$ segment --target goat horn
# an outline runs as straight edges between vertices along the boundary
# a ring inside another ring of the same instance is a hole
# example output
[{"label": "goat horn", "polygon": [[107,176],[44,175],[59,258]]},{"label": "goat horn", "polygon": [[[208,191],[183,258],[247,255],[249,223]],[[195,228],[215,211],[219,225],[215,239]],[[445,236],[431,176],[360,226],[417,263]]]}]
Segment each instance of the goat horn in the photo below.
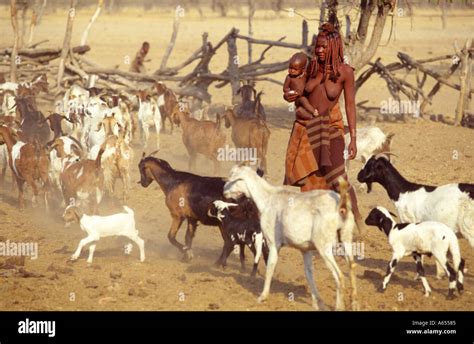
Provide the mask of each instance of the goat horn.
[{"label": "goat horn", "polygon": [[158,153],[159,152],[159,148],[158,150],[156,150],[149,154],[149,156],[152,156]]},{"label": "goat horn", "polygon": [[394,156],[397,157],[399,156],[395,154],[390,152],[381,152],[377,154],[373,157],[376,159],[380,158],[381,157],[388,157],[389,162],[390,160],[390,156]]}]

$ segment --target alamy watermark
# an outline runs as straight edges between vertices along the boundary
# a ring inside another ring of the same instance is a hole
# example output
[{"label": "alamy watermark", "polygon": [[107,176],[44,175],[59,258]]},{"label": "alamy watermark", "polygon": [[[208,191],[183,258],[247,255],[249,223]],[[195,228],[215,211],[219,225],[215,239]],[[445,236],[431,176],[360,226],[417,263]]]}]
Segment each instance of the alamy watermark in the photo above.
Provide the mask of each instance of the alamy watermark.
[{"label": "alamy watermark", "polygon": [[29,256],[33,260],[38,258],[38,242],[12,242],[8,240],[4,242],[0,242],[0,256],[8,257],[13,256]]},{"label": "alamy watermark", "polygon": [[332,253],[332,255],[337,256],[345,256],[347,251],[347,253],[352,252],[352,256],[356,258],[358,260],[363,260],[365,257],[365,244],[361,242],[353,242],[351,243],[338,243],[330,245],[328,245],[327,250],[329,250],[328,253]]},{"label": "alamy watermark", "polygon": [[217,158],[218,161],[247,162],[246,161],[250,162],[251,165],[255,165],[257,162],[257,149],[255,148],[244,147],[238,148],[228,146],[230,145],[225,145],[225,147],[218,148],[217,153],[218,153]]},{"label": "alamy watermark", "polygon": [[411,114],[415,117],[419,117],[420,114],[421,102],[420,100],[413,101],[407,100],[396,100],[390,97],[387,102],[387,100],[382,101],[380,105],[380,110],[381,114]]}]

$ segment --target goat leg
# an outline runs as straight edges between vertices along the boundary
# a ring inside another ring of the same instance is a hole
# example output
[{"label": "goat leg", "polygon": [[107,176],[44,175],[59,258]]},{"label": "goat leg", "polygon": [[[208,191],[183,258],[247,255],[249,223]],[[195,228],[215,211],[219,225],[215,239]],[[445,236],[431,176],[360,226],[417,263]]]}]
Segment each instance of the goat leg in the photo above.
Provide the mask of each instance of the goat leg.
[{"label": "goat leg", "polygon": [[182,223],[184,220],[184,218],[178,217],[173,217],[171,226],[168,235],[168,239],[172,245],[176,247],[183,253],[185,253],[184,246],[176,240],[176,236]]},{"label": "goat leg", "polygon": [[245,255],[244,251],[245,249],[245,245],[246,244],[242,243],[240,245],[240,250],[239,254],[241,266],[241,272],[245,272],[246,271],[245,262]]},{"label": "goat leg", "polygon": [[186,261],[190,261],[193,259],[192,244],[195,233],[197,226],[197,222],[196,220],[188,219],[187,222],[187,229],[185,237],[185,245],[182,250],[185,250],[185,257]]}]

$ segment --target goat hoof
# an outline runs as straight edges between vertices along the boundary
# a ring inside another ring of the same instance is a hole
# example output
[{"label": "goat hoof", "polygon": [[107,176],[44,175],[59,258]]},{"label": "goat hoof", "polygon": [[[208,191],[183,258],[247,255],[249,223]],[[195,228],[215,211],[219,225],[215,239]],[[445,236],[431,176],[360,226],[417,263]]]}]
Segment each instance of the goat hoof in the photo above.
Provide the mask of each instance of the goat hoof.
[{"label": "goat hoof", "polygon": [[451,290],[450,290],[446,298],[448,300],[454,300],[455,298],[454,292]]},{"label": "goat hoof", "polygon": [[428,290],[427,292],[426,290],[424,296],[428,298],[431,294],[431,290]]},{"label": "goat hoof", "polygon": [[456,286],[459,293],[460,294],[462,294],[464,290],[463,284],[459,282],[457,282]]},{"label": "goat hoof", "polygon": [[258,304],[259,303],[262,303],[266,301],[267,300],[267,296],[260,295],[257,299]]}]

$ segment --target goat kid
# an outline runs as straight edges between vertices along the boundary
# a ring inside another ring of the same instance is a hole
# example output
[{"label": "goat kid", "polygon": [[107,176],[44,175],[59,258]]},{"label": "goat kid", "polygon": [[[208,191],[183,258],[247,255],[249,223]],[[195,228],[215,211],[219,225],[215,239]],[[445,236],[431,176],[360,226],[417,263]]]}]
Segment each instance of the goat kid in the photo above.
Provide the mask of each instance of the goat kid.
[{"label": "goat kid", "polygon": [[263,235],[261,231],[258,211],[254,203],[247,198],[245,198],[237,203],[231,203],[220,200],[214,201],[209,208],[208,212],[208,216],[217,218],[222,224],[224,232],[229,239],[224,243],[223,254],[224,258],[223,265],[226,266],[226,260],[234,247],[238,245],[240,249],[239,253],[242,271],[245,271],[245,258],[244,249],[247,244],[254,255],[254,263],[251,275],[253,278],[256,274],[262,251],[266,262],[268,257],[268,248],[264,244]]},{"label": "goat kid", "polygon": [[[410,255],[416,260],[417,272],[421,279],[425,292],[425,296],[429,296],[432,291],[426,278],[421,258],[422,255],[433,255],[440,266],[442,266],[449,277],[449,286],[448,299],[454,298],[455,286],[460,294],[463,290],[463,272],[465,261],[461,258],[459,246],[457,238],[452,229],[442,223],[431,221],[427,221],[415,224],[411,223],[395,223],[387,209],[380,207],[372,209],[365,221],[366,224],[378,227],[382,231],[386,234],[393,251],[392,259],[389,263],[386,276],[384,278],[381,290],[385,291],[397,264],[402,258]],[[452,256],[454,268],[449,264],[447,259],[448,251]]]},{"label": "goat kid", "polygon": [[124,206],[125,213],[120,213],[108,216],[90,216],[83,214],[77,206],[73,205],[69,205],[65,210],[63,214],[63,218],[67,225],[75,222],[79,223],[81,229],[87,233],[87,237],[81,240],[76,250],[70,259],[74,261],[78,259],[84,246],[90,244],[89,249],[89,256],[87,260],[87,264],[92,264],[93,256],[96,246],[96,242],[103,237],[118,236],[124,236],[136,243],[140,251],[140,260],[142,263],[145,259],[144,240],[139,237],[135,224],[134,211],[126,206]]}]

